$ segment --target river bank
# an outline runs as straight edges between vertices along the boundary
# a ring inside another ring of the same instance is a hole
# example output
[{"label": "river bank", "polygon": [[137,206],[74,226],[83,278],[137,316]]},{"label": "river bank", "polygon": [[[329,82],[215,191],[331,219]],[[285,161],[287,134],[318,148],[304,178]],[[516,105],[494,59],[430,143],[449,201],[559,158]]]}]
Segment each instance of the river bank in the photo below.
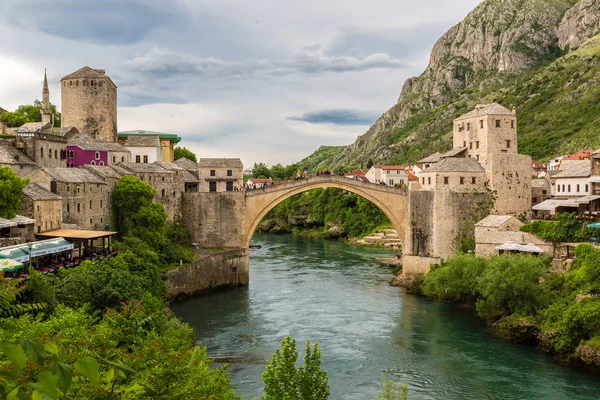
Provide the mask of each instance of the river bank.
[{"label": "river bank", "polygon": [[491,334],[509,342],[528,346],[551,355],[557,361],[568,366],[585,369],[596,374],[600,374],[600,297],[588,294],[598,285],[598,271],[600,267],[596,261],[600,251],[587,244],[577,250],[578,256],[568,272],[560,274],[552,272],[549,259],[522,256],[496,257],[485,259],[464,255],[458,256],[435,268],[428,275],[421,277],[405,277],[399,274],[392,280],[391,285],[405,288],[408,292],[435,300],[465,305],[473,309]]}]

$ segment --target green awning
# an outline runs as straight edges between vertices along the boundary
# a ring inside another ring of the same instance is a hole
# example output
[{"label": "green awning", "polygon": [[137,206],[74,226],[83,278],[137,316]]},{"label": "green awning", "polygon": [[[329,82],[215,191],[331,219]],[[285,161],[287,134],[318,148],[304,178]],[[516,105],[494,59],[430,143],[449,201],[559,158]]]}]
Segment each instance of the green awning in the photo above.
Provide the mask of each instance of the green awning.
[{"label": "green awning", "polygon": [[587,227],[590,228],[600,229],[600,223],[591,223],[593,224],[588,224]]},{"label": "green awning", "polygon": [[60,253],[66,251],[73,250],[73,244],[69,242],[63,238],[57,238],[55,239],[46,240],[33,243],[31,250],[31,257],[37,257],[45,255]]},{"label": "green awning", "polygon": [[17,270],[25,268],[23,267],[25,266],[21,263],[11,259],[0,259],[0,272],[13,272]]},{"label": "green awning", "polygon": [[23,245],[14,245],[16,246],[11,246],[0,249],[0,259],[11,259],[18,262],[25,262],[29,261],[29,257],[28,250],[27,246]]}]

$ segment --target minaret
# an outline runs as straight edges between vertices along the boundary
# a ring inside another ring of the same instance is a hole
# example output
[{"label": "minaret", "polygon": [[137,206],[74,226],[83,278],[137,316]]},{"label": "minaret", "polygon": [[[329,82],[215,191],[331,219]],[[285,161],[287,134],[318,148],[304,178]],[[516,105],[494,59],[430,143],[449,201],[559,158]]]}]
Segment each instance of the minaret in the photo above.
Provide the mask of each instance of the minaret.
[{"label": "minaret", "polygon": [[41,113],[42,125],[51,124],[53,123],[52,118],[52,111],[50,106],[49,95],[48,83],[45,69],[44,78],[44,82],[42,94],[42,104]]}]

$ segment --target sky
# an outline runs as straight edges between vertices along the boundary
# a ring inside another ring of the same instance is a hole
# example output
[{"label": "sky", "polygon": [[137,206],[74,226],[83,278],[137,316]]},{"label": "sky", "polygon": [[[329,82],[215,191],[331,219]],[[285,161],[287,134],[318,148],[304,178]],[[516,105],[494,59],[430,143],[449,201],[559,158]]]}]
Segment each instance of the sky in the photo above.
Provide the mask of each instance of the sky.
[{"label": "sky", "polygon": [[102,0],[0,0],[0,107],[11,110],[40,98],[45,67],[48,74],[51,102],[60,108],[60,78],[84,66],[105,70],[118,87],[118,131],[141,129],[178,134],[182,144],[201,157],[239,157],[248,168],[256,162],[290,164],[301,160],[322,145],[346,145],[351,143],[396,102],[405,79],[421,74],[428,64],[430,51],[437,39],[470,12],[481,0],[337,0]]}]

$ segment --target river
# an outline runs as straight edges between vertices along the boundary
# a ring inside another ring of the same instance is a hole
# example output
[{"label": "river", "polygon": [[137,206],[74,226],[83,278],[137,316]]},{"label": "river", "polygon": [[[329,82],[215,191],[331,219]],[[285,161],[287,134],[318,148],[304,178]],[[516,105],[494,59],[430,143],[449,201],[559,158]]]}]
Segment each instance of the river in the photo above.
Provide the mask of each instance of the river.
[{"label": "river", "polygon": [[219,361],[228,363],[232,380],[242,396],[260,398],[265,360],[269,359],[286,335],[296,337],[301,360],[306,339],[317,340],[323,351],[323,367],[328,371],[332,399],[373,399],[378,395],[383,377],[406,382],[412,399],[503,399],[600,399],[600,378],[582,371],[559,365],[549,356],[531,348],[510,344],[488,334],[483,323],[469,311],[454,305],[434,302],[389,286],[390,269],[372,262],[373,256],[393,255],[390,251],[352,247],[337,241],[321,241],[290,236],[255,235],[253,242],[263,247],[250,253],[250,286],[193,298],[171,305],[174,312],[194,327],[210,355]]}]

